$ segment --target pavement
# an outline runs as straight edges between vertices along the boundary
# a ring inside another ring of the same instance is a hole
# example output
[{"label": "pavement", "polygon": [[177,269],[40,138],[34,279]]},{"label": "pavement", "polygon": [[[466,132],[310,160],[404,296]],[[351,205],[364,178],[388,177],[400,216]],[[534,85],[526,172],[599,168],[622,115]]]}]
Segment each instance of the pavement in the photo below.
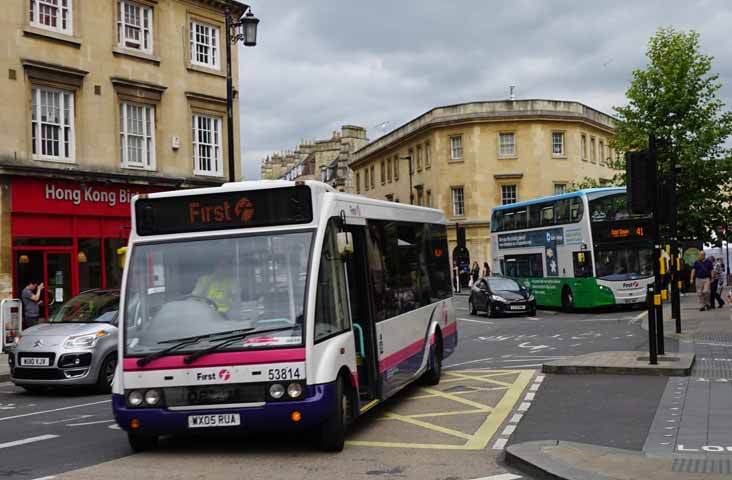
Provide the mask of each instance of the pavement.
[{"label": "pavement", "polygon": [[[649,386],[657,400],[641,408],[629,405],[628,414],[599,411],[586,397],[603,395],[594,385],[582,393],[583,399],[576,401],[573,416],[592,419],[601,435],[589,435],[585,438],[567,438],[567,430],[576,435],[575,420],[567,418],[566,423],[547,428],[543,418],[525,418],[506,450],[506,463],[538,478],[585,479],[698,479],[729,478],[732,473],[732,308],[728,307],[700,313],[693,297],[687,296],[682,299],[682,334],[675,334],[669,306],[665,305],[664,326],[668,356],[695,355],[696,359],[689,377],[675,376],[664,378],[647,376],[623,377],[612,391],[632,402],[640,398],[648,399]],[[639,431],[634,432],[634,441],[625,446],[609,437],[618,436],[617,422],[640,414],[645,441],[639,446]],[[558,400],[547,396],[553,375],[548,375],[545,387],[537,397],[537,404],[551,409]],[[628,378],[635,378],[649,384],[644,386],[626,384]],[[590,375],[594,382],[603,376]],[[663,390],[659,392],[659,381],[663,381]]]},{"label": "pavement", "polygon": [[690,374],[695,357],[694,352],[688,352],[659,356],[655,365],[650,365],[648,353],[636,351],[612,351],[608,352],[599,352],[571,357],[565,359],[546,362],[543,366],[543,373],[568,374],[612,374],[678,376],[686,376]]},{"label": "pavement", "polygon": [[7,382],[10,378],[10,371],[8,363],[8,358],[7,354],[0,353],[0,382]]}]

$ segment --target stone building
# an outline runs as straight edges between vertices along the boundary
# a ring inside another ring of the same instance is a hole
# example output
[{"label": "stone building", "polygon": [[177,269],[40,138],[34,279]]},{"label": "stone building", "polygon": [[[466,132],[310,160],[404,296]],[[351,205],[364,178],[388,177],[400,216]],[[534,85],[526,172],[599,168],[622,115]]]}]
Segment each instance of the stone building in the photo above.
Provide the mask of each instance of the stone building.
[{"label": "stone building", "polygon": [[[606,183],[617,173],[608,166],[608,159],[616,155],[608,146],[614,132],[613,117],[578,102],[547,100],[506,100],[468,103],[434,108],[356,151],[350,164],[353,174],[354,192],[370,197],[439,208],[446,212],[451,253],[457,245],[456,224],[464,227],[470,261],[484,262],[490,259],[490,216],[493,206],[564,192],[573,182],[582,182],[587,176]],[[412,161],[413,175],[409,174],[409,157]]]},{"label": "stone building", "polygon": [[339,191],[353,191],[352,186],[351,171],[348,166],[353,152],[367,144],[366,130],[361,127],[349,125],[343,125],[340,131],[335,131],[329,139],[303,142],[293,151],[273,154],[262,161],[261,170],[262,179],[319,180],[327,183]]},{"label": "stone building", "polygon": [[[119,286],[121,270],[116,250],[125,245],[130,231],[130,199],[134,193],[187,187],[219,185],[227,179],[226,105],[225,8],[238,18],[248,6],[233,0],[16,0],[4,2],[0,22],[0,62],[4,69],[0,78],[0,120],[3,126],[0,132],[0,299],[18,295],[29,279],[46,282],[43,300],[50,310],[73,294],[91,288]],[[235,47],[232,51],[233,72],[238,72]]]}]

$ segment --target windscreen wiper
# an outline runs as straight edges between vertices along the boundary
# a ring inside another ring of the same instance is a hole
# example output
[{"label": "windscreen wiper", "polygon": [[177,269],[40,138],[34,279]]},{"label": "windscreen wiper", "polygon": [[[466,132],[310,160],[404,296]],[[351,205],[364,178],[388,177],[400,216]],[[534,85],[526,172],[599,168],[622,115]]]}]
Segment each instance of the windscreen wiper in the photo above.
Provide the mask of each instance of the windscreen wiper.
[{"label": "windscreen wiper", "polygon": [[212,353],[235,342],[243,339],[250,335],[270,333],[291,330],[297,326],[290,326],[288,327],[284,327],[269,329],[258,330],[252,329],[248,331],[241,331],[240,333],[220,339],[221,341],[204,349],[194,352],[183,359],[185,364],[189,364],[193,362],[197,359],[210,353]]},{"label": "windscreen wiper", "polygon": [[154,360],[183,347],[197,343],[204,339],[221,335],[242,334],[254,330],[254,328],[249,328],[247,329],[240,329],[228,331],[218,332],[196,336],[175,339],[158,342],[160,344],[174,343],[176,344],[162,350],[151,353],[144,357],[140,358],[137,362],[138,367],[143,367]]}]

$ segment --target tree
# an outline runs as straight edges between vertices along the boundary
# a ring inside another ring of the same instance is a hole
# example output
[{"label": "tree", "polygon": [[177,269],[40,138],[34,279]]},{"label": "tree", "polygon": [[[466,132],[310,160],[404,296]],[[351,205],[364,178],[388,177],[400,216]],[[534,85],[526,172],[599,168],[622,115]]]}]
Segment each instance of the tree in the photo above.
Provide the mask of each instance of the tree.
[{"label": "tree", "polygon": [[626,94],[628,105],[615,108],[617,115],[616,135],[611,144],[617,151],[629,151],[647,148],[649,136],[655,136],[661,146],[658,150],[659,173],[669,174],[675,164],[680,167],[677,186],[679,238],[709,241],[717,226],[731,224],[729,215],[732,202],[732,164],[729,150],[724,144],[732,132],[732,114],[716,96],[721,87],[716,74],[711,73],[712,57],[701,53],[698,33],[693,31],[685,32],[668,27],[659,29],[650,40],[647,51],[648,63],[644,69],[636,69]]}]

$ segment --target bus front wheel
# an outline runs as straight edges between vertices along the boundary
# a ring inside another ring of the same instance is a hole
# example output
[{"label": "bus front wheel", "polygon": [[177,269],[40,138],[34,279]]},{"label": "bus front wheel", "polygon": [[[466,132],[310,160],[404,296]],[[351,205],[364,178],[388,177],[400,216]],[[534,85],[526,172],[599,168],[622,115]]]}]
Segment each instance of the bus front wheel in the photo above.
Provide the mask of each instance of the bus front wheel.
[{"label": "bus front wheel", "polygon": [[565,287],[562,292],[562,310],[566,313],[570,313],[574,311],[574,299],[572,291],[569,287]]},{"label": "bus front wheel", "polygon": [[321,447],[324,451],[333,452],[339,452],[343,450],[347,426],[350,420],[351,404],[351,399],[342,377],[339,377],[336,383],[336,399],[334,412],[325,423],[321,426],[320,433],[320,441]]},{"label": "bus front wheel", "polygon": [[148,451],[153,449],[157,447],[158,441],[158,436],[151,436],[129,433],[128,438],[129,443],[133,451],[138,453]]}]

